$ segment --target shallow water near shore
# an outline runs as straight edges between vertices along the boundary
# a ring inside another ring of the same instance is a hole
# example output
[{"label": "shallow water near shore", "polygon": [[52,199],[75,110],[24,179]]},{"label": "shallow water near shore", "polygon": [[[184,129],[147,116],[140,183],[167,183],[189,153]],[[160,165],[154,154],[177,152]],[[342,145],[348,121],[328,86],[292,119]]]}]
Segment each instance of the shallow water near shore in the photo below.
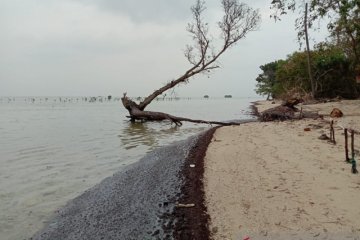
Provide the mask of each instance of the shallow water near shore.
[{"label": "shallow water near shore", "polygon": [[[0,238],[6,240],[29,238],[44,225],[55,211],[69,200],[79,195],[105,178],[117,172],[130,164],[139,160],[144,154],[164,145],[183,139],[207,129],[209,125],[185,123],[182,127],[176,127],[167,122],[161,123],[131,123],[125,119],[127,114],[118,99],[96,101],[91,103],[83,98],[47,98],[43,97],[27,98],[4,98],[0,99],[0,151],[1,155],[0,164]],[[184,99],[173,101],[158,101],[149,106],[148,110],[163,111],[174,115],[207,120],[220,120],[249,119],[249,104],[257,99],[234,99]]]}]

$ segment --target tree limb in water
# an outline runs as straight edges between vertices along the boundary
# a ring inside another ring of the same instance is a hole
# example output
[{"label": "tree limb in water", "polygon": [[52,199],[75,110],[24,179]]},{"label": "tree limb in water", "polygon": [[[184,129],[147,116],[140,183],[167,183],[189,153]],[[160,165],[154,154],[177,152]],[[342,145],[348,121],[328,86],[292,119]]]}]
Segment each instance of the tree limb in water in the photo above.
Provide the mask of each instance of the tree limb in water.
[{"label": "tree limb in water", "polygon": [[169,120],[178,125],[183,121],[189,121],[201,123],[208,123],[228,125],[228,123],[214,122],[199,120],[194,120],[173,116],[165,113],[145,111],[144,110],[154,99],[168,90],[182,83],[187,83],[191,77],[201,73],[208,73],[220,67],[218,63],[218,59],[224,52],[246,36],[247,33],[256,29],[260,21],[260,16],[257,10],[252,9],[243,3],[239,3],[238,0],[222,0],[222,6],[224,13],[222,20],[218,24],[221,34],[222,46],[216,51],[209,36],[209,31],[208,24],[203,19],[202,14],[206,9],[204,1],[197,0],[195,4],[191,9],[194,21],[188,24],[187,29],[193,40],[193,45],[187,45],[184,54],[191,66],[184,74],[160,88],[156,90],[139,103],[133,101],[124,94],[122,101],[124,107],[128,110],[132,121],[139,120],[145,120],[156,121]]},{"label": "tree limb in water", "polygon": [[[187,118],[174,116],[166,113],[161,112],[147,111],[140,110],[136,107],[130,107],[130,111],[129,108],[130,116],[127,116],[133,121],[137,120],[144,121],[161,121],[166,120],[170,121],[176,125],[181,127],[183,121],[191,122],[195,123],[214,124],[226,126],[231,125],[238,125],[241,123],[237,122],[224,122],[214,121],[198,120]],[[126,96],[122,98],[124,106],[125,105],[131,105],[135,103]],[[125,104],[124,101],[129,101]]]}]

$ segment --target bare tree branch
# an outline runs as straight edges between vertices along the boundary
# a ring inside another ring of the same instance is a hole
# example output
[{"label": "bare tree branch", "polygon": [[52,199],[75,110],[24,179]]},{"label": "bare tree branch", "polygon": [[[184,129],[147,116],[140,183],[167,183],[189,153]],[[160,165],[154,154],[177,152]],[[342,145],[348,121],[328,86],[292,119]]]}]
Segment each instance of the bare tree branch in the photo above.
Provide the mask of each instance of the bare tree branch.
[{"label": "bare tree branch", "polygon": [[[247,33],[256,29],[260,22],[260,16],[258,10],[254,10],[243,3],[239,3],[238,0],[222,0],[221,2],[224,13],[223,20],[217,24],[221,31],[221,38],[223,42],[220,48],[216,51],[209,36],[209,30],[208,23],[204,22],[202,14],[206,9],[204,0],[196,0],[195,5],[191,9],[193,21],[187,25],[187,30],[190,34],[193,41],[193,45],[187,45],[184,54],[191,66],[184,74],[155,91],[138,104],[129,99],[124,95],[123,99],[123,104],[129,111],[130,115],[134,119],[136,119],[136,115],[140,115],[139,110],[142,111],[157,97],[165,92],[181,83],[186,83],[191,77],[200,73],[210,73],[211,71],[220,67],[217,63],[219,57],[229,48],[234,45],[240,40],[245,37]],[[139,111],[133,111],[129,110],[135,108]],[[145,115],[150,119],[149,114]]]}]

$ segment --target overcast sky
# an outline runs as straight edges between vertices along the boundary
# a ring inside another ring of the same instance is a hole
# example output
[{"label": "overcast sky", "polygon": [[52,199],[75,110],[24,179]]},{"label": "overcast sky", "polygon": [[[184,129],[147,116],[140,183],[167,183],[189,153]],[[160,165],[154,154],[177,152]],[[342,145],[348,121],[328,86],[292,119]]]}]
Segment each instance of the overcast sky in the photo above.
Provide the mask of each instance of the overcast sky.
[{"label": "overcast sky", "polygon": [[[185,28],[191,17],[190,7],[196,0],[22,0],[0,0],[0,96],[87,96],[108,95],[119,96],[126,92],[131,96],[144,96],[183,73],[189,66],[183,54],[186,44],[192,42]],[[176,88],[176,93],[181,96],[202,96],[206,94],[213,96],[221,96],[228,94],[238,97],[255,96],[255,78],[260,73],[259,66],[268,62],[279,59],[298,49],[294,27],[294,18],[290,16],[277,24],[270,17],[269,0],[244,1],[254,8],[259,8],[262,16],[262,23],[258,30],[250,33],[233,48],[229,49],[220,60],[222,67],[209,77],[199,76],[191,79],[190,83]],[[215,30],[221,15],[220,0],[208,0],[206,13],[210,28],[214,31],[213,38],[218,37]]]}]

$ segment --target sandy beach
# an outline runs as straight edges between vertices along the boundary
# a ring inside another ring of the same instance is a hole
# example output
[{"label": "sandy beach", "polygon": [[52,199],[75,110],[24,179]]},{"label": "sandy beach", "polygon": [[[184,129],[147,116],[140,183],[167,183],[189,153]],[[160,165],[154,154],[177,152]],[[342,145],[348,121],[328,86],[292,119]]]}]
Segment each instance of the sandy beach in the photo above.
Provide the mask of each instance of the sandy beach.
[{"label": "sandy beach", "polygon": [[[210,216],[210,224],[209,228],[213,239],[360,239],[360,175],[351,174],[351,164],[345,163],[344,136],[344,126],[360,132],[360,100],[343,100],[343,101],[301,106],[306,111],[314,111],[324,115],[324,119],[309,119],[280,122],[263,122],[249,123],[238,126],[222,127],[216,131],[206,153],[204,171],[204,184],[206,205]],[[323,134],[329,135],[329,115],[334,107],[341,109],[345,116],[334,120],[336,145],[318,138]],[[261,112],[276,105],[266,101],[258,102],[257,109]],[[360,150],[360,137],[358,132],[355,136],[355,150]],[[359,152],[355,158],[359,162]]]},{"label": "sandy beach", "polygon": [[[317,112],[324,115],[323,119],[308,119],[278,122],[250,122],[235,126],[213,128],[195,137],[152,151],[137,163],[103,181],[68,203],[64,208],[60,209],[47,226],[36,234],[32,239],[179,239],[183,240],[194,239],[236,240],[267,239],[360,239],[360,175],[351,174],[351,165],[345,162],[344,140],[343,129],[345,127],[360,131],[360,101],[343,101],[303,106],[304,111]],[[318,138],[323,134],[329,135],[329,114],[334,107],[341,109],[345,117],[334,119],[336,144]],[[257,109],[261,112],[277,105],[267,101],[257,102]],[[360,138],[357,132],[355,139],[356,160],[359,160]]]}]

